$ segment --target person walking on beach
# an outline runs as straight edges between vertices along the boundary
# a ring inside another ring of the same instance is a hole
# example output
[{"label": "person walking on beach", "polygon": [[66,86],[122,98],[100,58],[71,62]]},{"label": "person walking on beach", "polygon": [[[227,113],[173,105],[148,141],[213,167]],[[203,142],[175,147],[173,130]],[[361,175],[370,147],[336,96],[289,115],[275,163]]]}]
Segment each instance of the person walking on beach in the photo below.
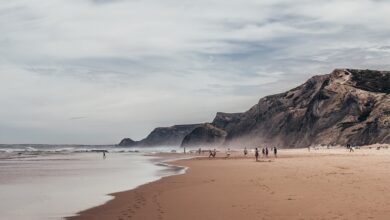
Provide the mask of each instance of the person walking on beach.
[{"label": "person walking on beach", "polygon": [[248,152],[246,146],[244,149],[244,156],[247,156]]},{"label": "person walking on beach", "polygon": [[230,156],[230,148],[228,148],[226,152],[226,157],[229,158]]},{"label": "person walking on beach", "polygon": [[277,148],[275,146],[273,149],[275,158],[277,158]]},{"label": "person walking on beach", "polygon": [[265,155],[265,148],[262,148],[262,156],[264,159]]},{"label": "person walking on beach", "polygon": [[265,148],[265,154],[267,158],[268,156],[268,152],[269,154],[268,147]]},{"label": "person walking on beach", "polygon": [[353,146],[352,148],[350,144],[347,144],[347,148],[349,149],[349,152],[354,152]]},{"label": "person walking on beach", "polygon": [[255,155],[256,161],[258,161],[259,153],[258,148],[255,148]]}]

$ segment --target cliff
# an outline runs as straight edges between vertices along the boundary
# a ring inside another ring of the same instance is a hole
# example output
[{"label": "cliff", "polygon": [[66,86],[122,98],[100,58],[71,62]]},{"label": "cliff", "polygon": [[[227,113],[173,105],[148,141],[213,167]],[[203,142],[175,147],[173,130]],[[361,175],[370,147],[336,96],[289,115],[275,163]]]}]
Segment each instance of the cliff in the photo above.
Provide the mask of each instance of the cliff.
[{"label": "cliff", "polygon": [[[219,133],[215,138],[219,140],[214,145],[238,146],[266,144],[293,148],[319,144],[328,145],[344,145],[348,143],[362,145],[377,143],[390,143],[390,72],[382,71],[346,69],[336,69],[331,74],[315,76],[300,86],[284,93],[268,96],[263,98],[249,110],[243,113],[218,113],[211,125],[226,132],[222,141]],[[209,132],[204,132],[203,138],[199,133],[194,134],[195,130],[185,137],[183,144],[187,146],[208,145],[211,138]]]},{"label": "cliff", "polygon": [[145,138],[140,141],[133,142],[126,141],[128,138],[123,139],[119,144],[119,146],[139,146],[143,147],[160,146],[180,146],[185,136],[187,135],[196,128],[202,124],[190,124],[188,125],[176,125],[169,127],[160,127],[156,128]]},{"label": "cliff", "polygon": [[122,139],[118,145],[121,146],[135,146],[137,142],[136,142],[133,140],[129,138],[125,138],[123,139]]},{"label": "cliff", "polygon": [[227,133],[227,132],[211,124],[206,123],[206,124],[200,126],[194,129],[194,130],[184,137],[182,144],[183,147],[200,146],[198,145],[206,146],[210,146],[221,145],[224,141],[226,137]]},{"label": "cliff", "polygon": [[390,143],[390,72],[386,71],[346,69],[336,69],[330,74],[315,76],[311,78],[302,85],[283,93],[264,97],[255,105],[247,111],[242,113],[226,113],[218,112],[212,123],[185,125],[177,125],[170,127],[155,128],[144,140],[135,142],[130,139],[121,140],[120,146],[231,146],[256,146],[265,144],[275,146],[289,148],[306,147],[312,145],[343,145],[349,144],[364,145],[378,143]]}]

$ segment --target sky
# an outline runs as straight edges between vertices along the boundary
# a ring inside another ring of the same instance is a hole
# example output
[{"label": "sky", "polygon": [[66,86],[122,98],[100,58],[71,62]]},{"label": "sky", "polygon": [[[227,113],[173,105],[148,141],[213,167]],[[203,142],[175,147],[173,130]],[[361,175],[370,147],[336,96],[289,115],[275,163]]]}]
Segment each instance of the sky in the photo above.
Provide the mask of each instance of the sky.
[{"label": "sky", "polygon": [[156,127],[212,121],[217,112],[244,112],[259,101],[261,97],[285,91],[303,83],[311,76],[328,73],[337,68],[356,68],[390,70],[390,2],[383,0],[256,0],[48,0],[1,0],[0,5],[0,143],[93,144],[115,144],[125,137],[140,140]]}]

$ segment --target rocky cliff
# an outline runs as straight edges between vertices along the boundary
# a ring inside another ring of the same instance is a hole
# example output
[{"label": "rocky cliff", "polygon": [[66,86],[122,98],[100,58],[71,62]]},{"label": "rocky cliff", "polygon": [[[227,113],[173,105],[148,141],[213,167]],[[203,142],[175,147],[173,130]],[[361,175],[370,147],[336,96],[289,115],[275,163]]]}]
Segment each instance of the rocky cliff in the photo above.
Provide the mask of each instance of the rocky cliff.
[{"label": "rocky cliff", "polygon": [[129,137],[124,139],[119,143],[119,146],[180,146],[185,136],[201,125],[202,124],[190,124],[188,125],[177,125],[169,127],[159,127],[154,129],[147,137],[140,141],[132,142],[128,141]]},{"label": "rocky cliff", "polygon": [[214,146],[223,144],[225,140],[227,133],[226,131],[208,123],[206,123],[194,129],[194,130],[184,137],[182,144],[183,147],[200,146],[198,145],[207,146]]},{"label": "rocky cliff", "polygon": [[[331,74],[315,76],[300,86],[284,93],[265,97],[245,113],[218,113],[212,123],[206,128],[200,128],[191,132],[184,138],[183,145],[187,146],[208,145],[212,144],[217,145],[235,146],[268,144],[283,147],[303,147],[320,144],[327,145],[344,145],[348,143],[362,145],[377,143],[390,143],[390,72],[382,71],[345,69],[336,69]],[[217,129],[219,132],[211,132]]]},{"label": "rocky cliff", "polygon": [[121,146],[135,146],[137,142],[136,142],[133,140],[129,138],[125,138],[123,139],[122,139],[118,145]]}]

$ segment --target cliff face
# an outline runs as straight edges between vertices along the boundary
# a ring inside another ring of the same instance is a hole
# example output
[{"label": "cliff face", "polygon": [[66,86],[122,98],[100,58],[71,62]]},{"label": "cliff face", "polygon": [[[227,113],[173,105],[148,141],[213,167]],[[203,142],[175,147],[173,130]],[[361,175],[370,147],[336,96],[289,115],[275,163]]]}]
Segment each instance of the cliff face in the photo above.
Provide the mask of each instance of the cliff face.
[{"label": "cliff face", "polygon": [[200,125],[201,124],[192,124],[188,125],[177,125],[169,127],[160,127],[155,129],[144,139],[139,142],[139,145],[148,146],[180,146],[185,136],[187,135]]},{"label": "cliff face", "polygon": [[159,127],[154,129],[147,137],[140,141],[137,141],[133,143],[126,141],[128,138],[123,139],[119,144],[119,146],[147,146],[145,147],[152,146],[180,146],[185,136],[187,135],[196,128],[202,124],[191,124],[189,125],[177,125],[169,127]]},{"label": "cliff face", "polygon": [[206,146],[210,146],[221,145],[224,141],[226,137],[227,133],[227,132],[211,124],[206,123],[206,124],[200,126],[196,128],[189,134],[184,137],[182,144],[183,147],[200,146],[198,145]]},{"label": "cliff face", "polygon": [[129,138],[125,138],[121,140],[121,142],[117,145],[122,146],[132,146],[136,145],[136,142],[133,140]]},{"label": "cliff face", "polygon": [[[348,143],[360,145],[379,143],[390,143],[390,72],[346,69],[337,69],[330,74],[313,77],[302,85],[287,92],[262,98],[258,103],[246,112],[233,114],[223,113],[218,113],[211,125],[226,132],[222,145],[235,146],[269,144],[281,147],[304,147],[315,144],[344,145]],[[202,137],[197,134],[194,142],[189,140],[194,139],[185,137],[185,145],[202,145]],[[203,137],[203,144],[207,144],[211,138],[209,133]],[[217,145],[222,143],[220,136]],[[188,137],[195,136],[191,132]]]}]

